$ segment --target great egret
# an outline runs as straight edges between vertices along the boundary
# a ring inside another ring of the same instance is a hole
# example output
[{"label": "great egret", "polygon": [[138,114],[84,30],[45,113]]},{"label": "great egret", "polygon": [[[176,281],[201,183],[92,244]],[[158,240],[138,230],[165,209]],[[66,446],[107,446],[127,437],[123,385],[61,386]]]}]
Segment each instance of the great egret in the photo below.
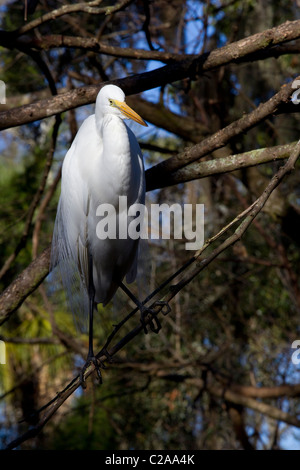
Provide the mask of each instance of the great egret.
[{"label": "great egret", "polygon": [[89,348],[87,360],[81,374],[82,381],[85,370],[92,362],[101,376],[93,350],[93,313],[95,304],[101,303],[105,305],[110,301],[119,286],[132,297],[129,290],[121,283],[125,275],[128,283],[133,282],[137,271],[137,252],[139,239],[132,239],[128,237],[124,239],[99,239],[95,231],[100,218],[95,215],[100,204],[111,204],[116,210],[118,222],[121,215],[118,211],[119,207],[119,196],[126,196],[128,207],[136,203],[145,204],[145,183],[143,159],[139,145],[133,133],[123,119],[131,119],[142,125],[147,126],[143,119],[126,104],[124,92],[118,87],[113,85],[106,85],[100,91],[96,100],[95,113],[87,118],[81,126],[63,162],[60,200],[58,206],[52,243],[51,266],[60,265],[63,282],[73,308],[76,300],[80,299],[79,315],[83,315],[86,309],[89,313]]}]

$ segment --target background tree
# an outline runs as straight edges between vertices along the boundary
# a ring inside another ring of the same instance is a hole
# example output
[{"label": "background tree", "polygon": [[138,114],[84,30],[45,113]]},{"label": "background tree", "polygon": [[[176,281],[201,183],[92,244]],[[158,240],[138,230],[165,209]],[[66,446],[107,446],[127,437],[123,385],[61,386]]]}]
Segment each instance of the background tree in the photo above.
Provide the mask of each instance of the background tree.
[{"label": "background tree", "polygon": [[[290,101],[299,70],[300,28],[298,1],[158,0],[69,2],[54,0],[1,2],[0,60],[1,78],[7,85],[6,104],[0,105],[1,151],[0,231],[1,285],[0,309],[1,339],[6,342],[7,364],[1,366],[1,445],[34,449],[258,449],[299,448],[299,365],[292,363],[292,342],[299,337],[299,177],[298,150],[299,107]],[[145,156],[148,202],[205,204],[205,251],[195,254],[184,249],[184,240],[151,240],[143,249],[142,272],[139,277],[140,296],[145,297],[182,267],[186,268],[159,292],[157,298],[169,300],[171,311],[166,317],[158,313],[163,325],[158,335],[139,333],[139,320],[132,315],[117,332],[114,328],[133,308],[122,294],[108,309],[99,308],[95,338],[99,352],[111,334],[113,339],[107,346],[114,360],[104,370],[102,387],[90,376],[87,391],[80,391],[76,377],[87,351],[87,336],[77,332],[57,278],[48,274],[49,250],[58,199],[61,163],[83,119],[93,112],[94,99],[104,82],[114,82],[126,92],[128,102],[150,124],[147,130],[134,127]]]}]

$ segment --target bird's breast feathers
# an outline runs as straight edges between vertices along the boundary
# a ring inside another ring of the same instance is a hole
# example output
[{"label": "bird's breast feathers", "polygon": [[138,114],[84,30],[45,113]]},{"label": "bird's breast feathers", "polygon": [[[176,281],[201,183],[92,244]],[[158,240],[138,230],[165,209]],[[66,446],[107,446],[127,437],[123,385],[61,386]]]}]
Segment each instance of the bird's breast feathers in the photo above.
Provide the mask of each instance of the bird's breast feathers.
[{"label": "bird's breast feathers", "polygon": [[87,197],[90,197],[91,209],[97,208],[99,204],[110,204],[117,208],[119,203],[119,196],[127,196],[129,206],[137,202],[142,203],[145,191],[144,170],[142,156],[139,145],[133,133],[122,120],[112,117],[104,119],[100,130],[96,127],[95,114],[84,121],[77,134],[70,149],[66,155],[63,167],[63,176],[64,186],[69,195],[70,201],[79,199],[78,188],[84,197],[81,208],[87,207]]}]

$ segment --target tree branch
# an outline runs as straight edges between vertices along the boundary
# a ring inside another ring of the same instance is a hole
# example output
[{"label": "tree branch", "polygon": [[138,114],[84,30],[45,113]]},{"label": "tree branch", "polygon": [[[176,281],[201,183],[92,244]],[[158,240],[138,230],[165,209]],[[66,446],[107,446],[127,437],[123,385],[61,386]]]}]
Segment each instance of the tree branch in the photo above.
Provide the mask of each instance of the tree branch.
[{"label": "tree branch", "polygon": [[9,318],[12,313],[18,309],[23,302],[42,282],[47,276],[49,272],[49,265],[51,249],[50,245],[46,250],[23,271],[7,288],[0,296],[0,326]]},{"label": "tree branch", "polygon": [[[137,93],[168,84],[189,77],[193,79],[202,75],[206,71],[212,70],[222,66],[243,61],[254,60],[258,51],[265,51],[279,44],[300,38],[300,19],[292,22],[286,22],[274,28],[262,32],[202,55],[196,59],[192,56],[184,60],[164,66],[153,71],[140,74],[110,82],[122,87],[126,95]],[[49,99],[0,113],[0,130],[20,125],[37,120],[81,106],[94,102],[100,86],[86,86]],[[8,39],[4,31],[0,37],[0,43],[9,44],[12,48],[11,35]],[[148,51],[154,53],[158,51]]]},{"label": "tree branch", "polygon": [[65,5],[58,9],[52,10],[51,12],[47,13],[40,17],[35,19],[13,32],[19,36],[20,36],[31,31],[37,27],[48,22],[60,17],[64,15],[76,12],[84,12],[95,15],[104,14],[106,15],[111,14],[124,8],[132,2],[132,0],[124,0],[118,3],[112,7],[102,7],[97,8],[100,3],[102,3],[102,0],[94,0],[87,3],[80,3]]},{"label": "tree branch", "polygon": [[[195,60],[199,61],[203,60],[203,70],[208,71],[214,68],[214,60],[219,60],[219,55],[223,53],[223,48],[215,50],[210,53],[205,53],[201,55],[191,54],[182,54],[166,51],[147,50],[143,49],[113,46],[100,41],[96,38],[75,36],[57,35],[46,35],[39,37],[12,40],[8,41],[2,40],[1,45],[8,48],[15,48],[19,49],[25,46],[31,48],[41,50],[49,50],[57,48],[70,48],[79,49],[120,58],[125,58],[135,60],[152,60],[161,62],[168,64],[185,60]],[[276,44],[266,49],[258,49],[249,54],[236,59],[232,59],[230,62],[254,61],[263,60],[270,58],[277,58],[283,55],[290,54],[298,54],[300,50],[300,44],[290,44],[282,46]],[[207,64],[206,59],[210,56],[211,63]],[[228,57],[225,63],[217,66],[228,65]]]},{"label": "tree branch", "polygon": [[[262,164],[288,158],[297,143],[296,141],[294,143],[272,147],[252,150],[248,152],[205,161],[192,163],[168,175],[168,186],[186,182],[202,178],[209,176],[227,173],[238,170],[242,168],[248,168]],[[146,172],[151,172],[151,168],[145,172],[151,182],[154,178]]]},{"label": "tree branch", "polygon": [[[233,138],[240,134],[249,130],[259,123],[272,115],[284,104],[289,103],[292,94],[294,90],[291,83],[282,86],[279,92],[274,95],[271,99],[266,102],[259,105],[255,110],[213,134],[194,146],[185,150],[181,153],[166,160],[150,168],[147,173],[151,183],[147,186],[147,190],[152,190],[170,185],[173,177],[172,173],[189,164],[205,156],[213,151],[223,147]],[[300,79],[300,76],[296,78]]]},{"label": "tree branch", "polygon": [[249,408],[260,413],[269,417],[276,420],[285,422],[300,429],[300,420],[296,417],[279,409],[275,407],[257,400],[253,398],[243,396],[231,390],[230,387],[226,388],[219,387],[211,385],[206,388],[209,392],[218,397],[222,398],[231,403],[245,407]]}]

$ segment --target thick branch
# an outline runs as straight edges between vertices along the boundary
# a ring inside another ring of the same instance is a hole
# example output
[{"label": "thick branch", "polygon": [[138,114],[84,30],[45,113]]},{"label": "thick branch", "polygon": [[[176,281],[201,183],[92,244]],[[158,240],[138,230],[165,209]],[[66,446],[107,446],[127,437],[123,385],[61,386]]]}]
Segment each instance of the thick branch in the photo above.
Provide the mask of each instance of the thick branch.
[{"label": "thick branch", "polygon": [[209,129],[204,125],[187,116],[182,116],[171,111],[167,108],[159,103],[155,104],[139,97],[130,97],[126,100],[130,106],[147,121],[150,122],[156,126],[171,132],[184,139],[190,142],[197,143],[205,136],[208,135]]},{"label": "thick branch", "polygon": [[[282,86],[279,92],[266,102],[259,105],[256,109],[212,135],[203,140],[202,142],[190,148],[188,148],[181,153],[166,160],[160,163],[148,170],[148,174],[151,184],[147,186],[147,190],[151,190],[170,185],[172,180],[172,173],[189,164],[205,156],[215,150],[225,146],[230,140],[240,134],[249,130],[275,113],[279,107],[286,103],[289,103],[293,90],[292,83]],[[296,78],[300,79],[300,76]]]},{"label": "thick branch", "polygon": [[[174,62],[180,62],[183,60],[204,60],[203,69],[211,71],[212,65],[206,62],[206,58],[210,56],[210,59],[213,65],[214,60],[219,60],[219,55],[223,53],[223,48],[211,52],[210,55],[206,53],[200,56],[193,54],[181,54],[171,52],[119,47],[103,43],[96,38],[72,36],[54,35],[46,35],[41,37],[22,40],[18,39],[13,42],[2,41],[3,46],[11,48],[18,48],[26,46],[34,49],[43,50],[48,50],[56,48],[68,48],[81,49],[105,55],[136,60],[153,60],[162,62],[166,64]],[[251,61],[264,60],[272,57],[276,58],[286,54],[298,54],[300,49],[300,44],[290,44],[282,46],[276,45],[276,41],[274,45],[266,49],[258,49],[248,55],[230,61],[239,62],[246,60]]]},{"label": "thick branch", "polygon": [[[247,152],[201,162],[196,162],[176,171],[168,176],[168,185],[177,184],[214,175],[227,173],[238,170],[242,168],[247,168],[265,163],[288,158],[297,143],[295,141],[294,143],[267,148],[257,149]],[[150,181],[153,181],[153,176],[149,175],[150,169],[146,173]]]},{"label": "thick branch", "polygon": [[246,427],[244,417],[244,407],[232,403],[228,403],[228,414],[231,420],[234,431],[238,440],[241,444],[244,450],[255,450],[255,449],[249,440],[249,437],[246,431]]},{"label": "thick branch", "polygon": [[260,387],[248,386],[236,384],[232,384],[230,388],[235,392],[245,397],[260,398],[277,398],[286,396],[291,397],[300,397],[300,384],[287,384],[279,385],[271,387]]},{"label": "thick branch", "polygon": [[[82,87],[67,92],[51,98],[42,100],[37,102],[8,110],[0,113],[0,130],[9,128],[49,117],[62,111],[68,110],[94,102],[101,86],[91,85],[90,86]],[[186,77],[192,74],[192,64],[189,63],[169,65],[153,71],[131,76],[123,79],[119,79],[107,82],[105,84],[111,83],[121,87],[126,95],[130,95],[164,85]]]},{"label": "thick branch", "polygon": [[[182,61],[170,64],[156,70],[111,82],[121,87],[127,95],[137,93],[180,80],[188,77],[193,78],[201,75],[206,71],[212,70],[230,63],[237,63],[243,60],[254,60],[256,52],[267,50],[275,45],[296,39],[300,37],[300,20],[287,22],[274,28],[262,32],[202,55],[196,59],[192,57]],[[0,130],[20,125],[47,117],[77,107],[94,102],[100,86],[88,86],[79,88],[54,98],[0,113]],[[3,34],[1,43],[3,45]]]},{"label": "thick branch", "polygon": [[29,32],[35,28],[64,15],[76,12],[85,12],[91,14],[98,14],[96,15],[104,14],[106,15],[111,14],[124,8],[133,1],[131,0],[124,0],[118,3],[113,7],[97,7],[103,0],[94,0],[88,3],[84,3],[86,2],[67,5],[65,5],[58,9],[56,9],[37,18],[26,24],[17,30],[16,32],[19,36]]},{"label": "thick branch", "polygon": [[[126,100],[129,105],[148,122],[175,134],[186,140],[197,144],[203,137],[207,135],[209,131],[207,127],[191,118],[174,113],[160,103],[152,103],[140,97],[134,96],[130,96]],[[42,89],[37,92],[14,96],[9,98],[10,101],[0,107],[4,110],[8,110],[18,106],[22,106],[27,105],[36,100],[41,99],[49,98],[50,95],[48,89]],[[58,91],[61,94],[65,93],[67,89],[63,88]]]},{"label": "thick branch", "polygon": [[180,62],[186,59],[198,59],[197,55],[180,54],[169,52],[130,48],[125,48],[109,45],[97,40],[97,38],[56,35],[47,35],[39,38],[35,38],[23,40],[16,40],[14,44],[7,44],[7,46],[12,47],[13,45],[17,48],[25,43],[27,47],[40,50],[48,50],[56,48],[75,48],[111,56],[132,59],[155,60],[165,63]]},{"label": "thick branch", "polygon": [[208,386],[208,391],[214,395],[218,397],[222,398],[229,402],[246,407],[270,417],[276,420],[285,422],[293,426],[300,428],[300,420],[296,417],[277,408],[268,404],[258,401],[254,398],[246,397],[235,392],[228,388],[222,389],[224,388],[216,386],[210,385],[212,386]]},{"label": "thick branch", "polygon": [[45,251],[24,270],[8,287],[2,294],[0,297],[0,325],[6,321],[14,311],[18,309],[25,299],[38,287],[48,274],[49,270],[49,264],[51,247],[48,247]]}]

